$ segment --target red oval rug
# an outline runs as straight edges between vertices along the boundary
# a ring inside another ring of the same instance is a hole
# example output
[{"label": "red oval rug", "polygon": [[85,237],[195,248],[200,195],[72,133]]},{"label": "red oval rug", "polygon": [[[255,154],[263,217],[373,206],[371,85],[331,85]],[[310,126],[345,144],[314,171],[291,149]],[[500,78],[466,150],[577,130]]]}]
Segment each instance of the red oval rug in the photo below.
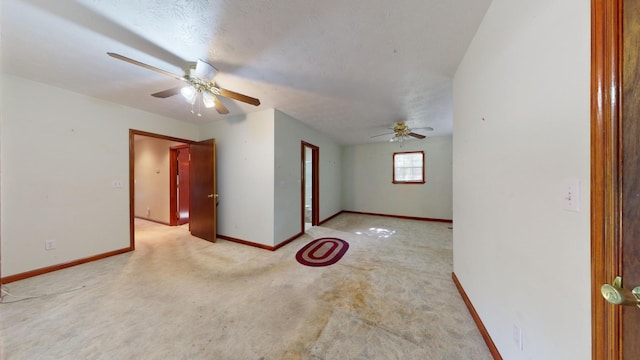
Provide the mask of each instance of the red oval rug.
[{"label": "red oval rug", "polygon": [[337,263],[346,252],[350,245],[346,241],[336,238],[321,238],[312,241],[299,250],[296,254],[296,260],[301,264],[315,267],[326,266]]}]

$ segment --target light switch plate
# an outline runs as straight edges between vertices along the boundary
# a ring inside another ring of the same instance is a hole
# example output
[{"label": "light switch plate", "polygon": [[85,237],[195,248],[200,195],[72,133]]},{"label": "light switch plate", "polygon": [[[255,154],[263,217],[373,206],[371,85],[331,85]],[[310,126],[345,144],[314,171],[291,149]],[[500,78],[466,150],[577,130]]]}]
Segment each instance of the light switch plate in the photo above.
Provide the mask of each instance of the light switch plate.
[{"label": "light switch plate", "polygon": [[45,240],[45,250],[52,250],[56,248],[56,241],[54,240],[48,239],[50,240]]}]

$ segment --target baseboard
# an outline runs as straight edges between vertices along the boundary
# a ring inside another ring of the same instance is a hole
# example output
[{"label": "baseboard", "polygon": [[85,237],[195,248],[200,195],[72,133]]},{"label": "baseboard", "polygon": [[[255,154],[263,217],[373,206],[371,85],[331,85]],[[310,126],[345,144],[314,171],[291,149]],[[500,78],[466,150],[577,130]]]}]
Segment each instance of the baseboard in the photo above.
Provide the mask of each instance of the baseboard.
[{"label": "baseboard", "polygon": [[327,222],[336,217],[344,212],[343,209],[335,214],[329,217],[322,221],[320,221],[319,225],[321,225]]},{"label": "baseboard", "polygon": [[467,307],[473,319],[485,342],[488,347],[491,354],[495,360],[501,360],[503,359],[480,318],[463,288],[456,275],[452,271],[452,278],[454,283]]},{"label": "baseboard", "polygon": [[216,237],[222,239],[233,242],[251,246],[259,248],[268,250],[273,251],[275,250],[275,247],[267,245],[257,243],[246,240],[236,238],[220,234],[217,234]]},{"label": "baseboard", "polygon": [[236,238],[220,234],[216,234],[217,238],[223,239],[229,241],[259,248],[264,249],[271,251],[274,251],[284,246],[293,241],[300,236],[305,233],[299,233],[282,242],[275,246],[271,246],[253,242],[246,240]]},{"label": "baseboard", "polygon": [[384,214],[365,212],[343,210],[341,213],[350,213],[355,214],[370,215],[388,217],[413,220],[427,221],[436,222],[453,223],[453,220],[449,219],[428,218],[420,217],[404,216],[398,215]]},{"label": "baseboard", "polygon": [[145,217],[137,216],[134,217],[143,220],[152,222],[168,226],[176,226],[169,223],[157,220]]},{"label": "baseboard", "polygon": [[0,283],[4,284],[13,282],[36,276],[55,271],[86,263],[95,261],[132,251],[131,247],[121,249],[85,258],[73,261],[67,263],[59,264],[26,272],[13,275],[5,277],[0,279]]},{"label": "baseboard", "polygon": [[276,250],[288,244],[304,234],[304,232],[301,232],[297,234],[276,245],[273,249],[274,250]]}]

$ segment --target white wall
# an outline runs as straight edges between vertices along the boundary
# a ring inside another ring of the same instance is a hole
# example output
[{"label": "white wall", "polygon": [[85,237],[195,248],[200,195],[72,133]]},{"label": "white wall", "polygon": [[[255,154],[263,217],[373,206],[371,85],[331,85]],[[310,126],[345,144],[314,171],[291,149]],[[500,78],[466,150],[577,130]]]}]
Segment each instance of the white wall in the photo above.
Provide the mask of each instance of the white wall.
[{"label": "white wall", "polygon": [[284,113],[276,110],[275,115],[275,237],[276,245],[299,233],[301,229],[301,170],[301,140],[319,147],[319,193],[320,221],[335,215],[342,210],[341,197],[341,167],[342,147],[326,136]]},{"label": "white wall", "polygon": [[[107,252],[129,247],[129,128],[189,139],[197,139],[197,126],[110,103],[3,73],[2,78],[3,95],[2,100],[1,167],[2,277],[72,261]],[[44,250],[45,240],[55,240],[58,248],[48,251]],[[123,188],[111,188],[114,180],[122,182]],[[33,103],[33,94],[47,94],[38,98],[37,105]]]},{"label": "white wall", "polygon": [[[413,140],[405,142],[402,148],[399,143],[381,142],[351,146],[345,148],[343,156],[343,210],[392,215],[452,220],[452,136],[440,136],[430,137],[425,140]],[[425,151],[425,184],[392,184],[393,152],[416,151]]]},{"label": "white wall", "polygon": [[135,216],[167,224],[170,224],[170,148],[182,144],[178,142],[162,139],[136,135],[135,137],[134,180],[135,187],[134,212]]},{"label": "white wall", "polygon": [[215,138],[217,145],[217,189],[219,196],[219,203],[217,215],[217,232],[222,235],[269,246],[274,246],[274,109],[269,109],[245,115],[234,116],[200,126],[200,139]]},{"label": "white wall", "polygon": [[237,116],[201,126],[201,139],[217,138],[217,178],[220,201],[218,208],[218,234],[269,246],[275,246],[300,232],[301,139],[320,147],[320,218],[323,219],[341,211],[340,188],[340,167],[341,147],[326,137],[291,117],[274,109],[269,109],[242,116]]},{"label": "white wall", "polygon": [[[590,225],[589,221],[590,165],[590,8],[587,0],[494,0],[456,73],[454,81],[453,204],[454,226],[454,270],[503,357],[511,360],[524,359],[591,359],[590,308]],[[581,181],[581,212],[563,211],[564,179],[575,179]],[[513,339],[514,324],[524,331],[524,352],[519,351]]]}]

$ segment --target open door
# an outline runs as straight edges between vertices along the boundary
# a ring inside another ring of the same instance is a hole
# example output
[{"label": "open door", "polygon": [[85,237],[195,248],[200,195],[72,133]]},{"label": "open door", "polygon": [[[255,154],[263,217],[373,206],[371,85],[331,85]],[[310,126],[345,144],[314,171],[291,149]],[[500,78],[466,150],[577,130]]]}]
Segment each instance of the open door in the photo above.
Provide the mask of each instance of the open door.
[{"label": "open door", "polygon": [[216,242],[216,207],[218,194],[216,188],[216,171],[215,156],[216,146],[215,139],[211,139],[191,144],[190,149],[191,158],[190,165],[190,230],[192,235],[211,242]]},{"label": "open door", "polygon": [[640,90],[638,86],[640,79],[640,65],[637,45],[640,40],[640,3],[636,0],[592,0],[592,150],[591,154],[592,220],[592,327],[593,359],[614,360],[640,359],[640,309],[637,305],[640,301],[640,174]]}]

